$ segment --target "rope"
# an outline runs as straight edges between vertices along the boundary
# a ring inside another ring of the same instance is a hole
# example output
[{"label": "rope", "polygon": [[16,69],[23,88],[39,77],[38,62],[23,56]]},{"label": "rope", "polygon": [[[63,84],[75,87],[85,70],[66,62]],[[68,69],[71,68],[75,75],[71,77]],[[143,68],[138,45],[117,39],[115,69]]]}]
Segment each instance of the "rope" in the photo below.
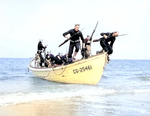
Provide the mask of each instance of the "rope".
[{"label": "rope", "polygon": [[48,77],[49,73],[50,75],[50,69],[49,72],[47,76],[44,77]]},{"label": "rope", "polygon": [[66,65],[64,69],[60,74],[56,74],[54,68],[52,68],[53,71],[55,75],[59,76],[60,75],[65,71],[67,66]]}]

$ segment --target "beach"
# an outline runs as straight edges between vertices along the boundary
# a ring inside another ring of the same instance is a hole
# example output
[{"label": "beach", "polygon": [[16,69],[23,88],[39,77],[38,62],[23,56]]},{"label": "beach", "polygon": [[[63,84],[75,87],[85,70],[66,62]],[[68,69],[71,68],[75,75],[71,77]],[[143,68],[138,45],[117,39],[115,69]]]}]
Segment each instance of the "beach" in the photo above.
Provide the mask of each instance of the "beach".
[{"label": "beach", "polygon": [[0,107],[0,114],[3,116],[63,116],[61,115],[66,116],[72,116],[72,113],[75,113],[71,111],[72,107],[76,108],[75,107],[77,106],[73,106],[66,105],[64,104],[68,104],[69,101],[67,100],[58,99],[56,100],[40,101],[36,101],[29,103],[24,103],[13,105]]},{"label": "beach", "polygon": [[[56,99],[50,100],[45,100],[35,101],[28,103],[23,103],[12,105],[4,106],[0,106],[0,114],[3,116],[82,116],[86,115],[91,116],[99,116],[99,114],[103,116],[116,116],[120,115],[125,116],[148,116],[150,115],[150,111],[148,110],[150,107],[147,107],[146,102],[149,102],[150,104],[150,98],[149,100],[150,93],[149,95],[145,94],[142,95],[138,94],[129,94],[131,95],[121,96],[119,97],[122,98],[122,102],[121,100],[120,103],[116,100],[117,101],[114,103],[110,101],[114,101],[112,99],[112,95],[111,97],[109,96],[106,98],[102,98],[101,102],[96,102],[99,101],[94,99],[88,98],[84,98],[80,96],[77,97]],[[114,99],[116,99],[118,97],[114,95]],[[128,105],[123,103],[126,102],[128,103]],[[103,100],[105,99],[109,100],[107,101]],[[145,99],[140,99],[140,98],[144,98]],[[138,110],[137,108],[138,106]]]}]

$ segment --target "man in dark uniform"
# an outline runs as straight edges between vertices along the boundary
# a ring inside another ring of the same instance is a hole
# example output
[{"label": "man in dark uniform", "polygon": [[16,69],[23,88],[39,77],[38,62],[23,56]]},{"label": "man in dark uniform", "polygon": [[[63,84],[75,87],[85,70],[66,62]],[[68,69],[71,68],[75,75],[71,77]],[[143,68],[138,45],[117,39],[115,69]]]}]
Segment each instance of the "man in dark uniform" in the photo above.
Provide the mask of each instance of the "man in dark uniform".
[{"label": "man in dark uniform", "polygon": [[61,65],[63,63],[62,61],[62,57],[59,52],[58,55],[55,56],[55,64]]},{"label": "man in dark uniform", "polygon": [[[101,37],[102,36],[104,37],[100,39],[100,45],[102,46],[103,50],[106,50],[104,51],[108,53],[108,55],[112,54],[113,50],[112,47],[113,49],[113,45],[114,43],[116,38],[114,37],[117,37],[119,34],[119,32],[113,32],[111,33],[100,33]],[[110,43],[109,44],[109,42],[110,42]]]},{"label": "man in dark uniform", "polygon": [[46,46],[44,47],[41,40],[40,40],[38,44],[37,50],[38,48],[37,53],[38,55],[39,53],[40,59],[40,66],[42,66],[43,61],[44,63],[44,58],[42,57],[42,53],[44,49],[45,51]]},{"label": "man in dark uniform", "polygon": [[71,37],[70,38],[70,43],[68,55],[69,60],[68,58],[69,62],[71,58],[72,60],[72,56],[74,47],[76,48],[74,53],[73,60],[76,60],[76,56],[79,50],[80,46],[80,39],[81,39],[83,44],[83,48],[85,48],[84,39],[82,33],[79,29],[80,25],[78,24],[76,24],[74,29],[72,29],[64,33],[63,32],[63,36],[67,38],[68,39],[69,39],[68,35],[69,33]]},{"label": "man in dark uniform", "polygon": [[46,48],[46,46],[44,47],[41,40],[40,40],[38,44],[38,51],[41,52],[42,52],[42,50]]},{"label": "man in dark uniform", "polygon": [[66,54],[61,56],[59,52],[58,55],[54,57],[55,62],[53,63],[60,65],[65,64],[65,66],[68,62],[68,58],[67,60],[68,55]]}]

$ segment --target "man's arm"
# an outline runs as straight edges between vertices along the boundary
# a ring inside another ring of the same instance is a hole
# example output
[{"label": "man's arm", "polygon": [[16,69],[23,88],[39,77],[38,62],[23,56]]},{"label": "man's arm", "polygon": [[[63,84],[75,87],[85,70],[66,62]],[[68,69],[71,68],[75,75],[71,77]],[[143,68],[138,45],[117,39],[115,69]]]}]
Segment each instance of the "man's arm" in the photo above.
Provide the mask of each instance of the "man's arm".
[{"label": "man's arm", "polygon": [[81,30],[80,32],[80,36],[79,37],[81,38],[82,42],[82,48],[86,49],[85,48],[85,38],[84,40]]},{"label": "man's arm", "polygon": [[71,34],[71,31],[73,30],[70,30],[68,31],[64,33],[63,32],[63,36],[67,38],[68,40],[69,38],[69,36],[67,35]]},{"label": "man's arm", "polygon": [[107,36],[111,33],[108,32],[106,33],[102,33],[99,35],[103,36],[106,35]]},{"label": "man's arm", "polygon": [[106,39],[110,38],[112,35],[113,34],[108,32],[106,33],[101,33],[100,35],[104,37]]},{"label": "man's arm", "polygon": [[45,48],[42,43],[41,46],[43,48]]}]

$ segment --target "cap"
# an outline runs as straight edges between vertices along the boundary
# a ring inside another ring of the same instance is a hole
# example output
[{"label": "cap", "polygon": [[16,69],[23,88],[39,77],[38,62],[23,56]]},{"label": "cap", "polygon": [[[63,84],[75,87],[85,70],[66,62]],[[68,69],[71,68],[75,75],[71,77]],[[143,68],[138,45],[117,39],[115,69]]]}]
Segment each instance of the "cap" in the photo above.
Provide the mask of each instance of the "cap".
[{"label": "cap", "polygon": [[73,24],[76,26],[80,26],[80,24],[78,23]]},{"label": "cap", "polygon": [[38,41],[42,43],[44,41],[42,39],[38,39],[40,40]]}]

